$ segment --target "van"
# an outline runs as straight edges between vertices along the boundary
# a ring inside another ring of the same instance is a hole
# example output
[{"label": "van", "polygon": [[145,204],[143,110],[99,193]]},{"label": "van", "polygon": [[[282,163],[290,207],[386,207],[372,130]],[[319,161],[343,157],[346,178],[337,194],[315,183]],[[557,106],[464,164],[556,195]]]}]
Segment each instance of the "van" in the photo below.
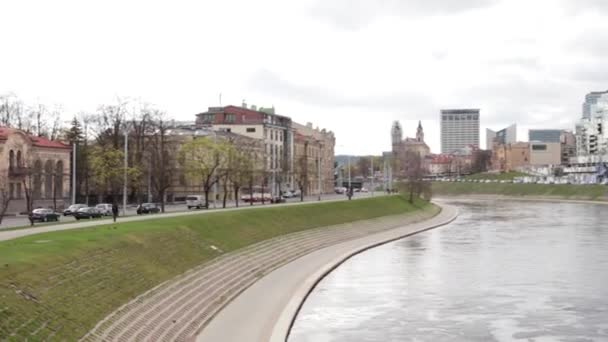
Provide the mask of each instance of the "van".
[{"label": "van", "polygon": [[205,201],[205,197],[202,195],[193,195],[186,197],[186,199],[187,209],[195,208],[199,209],[204,208],[206,208]]},{"label": "van", "polygon": [[112,204],[106,203],[100,203],[102,204],[97,204],[95,207],[102,215],[107,216],[111,216],[112,214]]}]

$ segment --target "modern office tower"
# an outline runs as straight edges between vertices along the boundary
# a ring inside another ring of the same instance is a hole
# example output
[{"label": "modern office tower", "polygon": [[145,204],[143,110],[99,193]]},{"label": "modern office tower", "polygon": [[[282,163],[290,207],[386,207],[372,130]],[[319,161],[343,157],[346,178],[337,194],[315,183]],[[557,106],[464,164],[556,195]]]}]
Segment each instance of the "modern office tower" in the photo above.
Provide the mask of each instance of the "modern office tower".
[{"label": "modern office tower", "polygon": [[517,128],[516,124],[512,124],[512,125],[498,131],[494,131],[486,128],[486,150],[492,150],[494,142],[500,144],[504,144],[515,143],[517,140]]},{"label": "modern office tower", "polygon": [[441,129],[441,153],[450,153],[463,148],[471,146],[479,149],[480,141],[480,109],[447,109],[441,111],[440,121]]}]

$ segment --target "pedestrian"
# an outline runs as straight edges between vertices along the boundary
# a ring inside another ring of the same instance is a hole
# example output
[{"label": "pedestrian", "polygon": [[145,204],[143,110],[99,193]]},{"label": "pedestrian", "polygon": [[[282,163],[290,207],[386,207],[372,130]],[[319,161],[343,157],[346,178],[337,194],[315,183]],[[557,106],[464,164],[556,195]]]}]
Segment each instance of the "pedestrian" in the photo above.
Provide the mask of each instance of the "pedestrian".
[{"label": "pedestrian", "polygon": [[116,203],[113,203],[112,207],[113,221],[116,222],[118,215],[118,207]]}]

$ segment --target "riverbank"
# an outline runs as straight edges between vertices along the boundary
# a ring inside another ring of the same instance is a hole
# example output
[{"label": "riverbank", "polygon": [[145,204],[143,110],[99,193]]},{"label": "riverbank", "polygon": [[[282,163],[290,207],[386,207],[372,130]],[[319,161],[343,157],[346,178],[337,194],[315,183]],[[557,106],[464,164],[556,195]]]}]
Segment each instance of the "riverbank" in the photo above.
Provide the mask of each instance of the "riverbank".
[{"label": "riverbank", "polygon": [[537,199],[552,199],[596,201],[602,202],[608,200],[608,186],[602,185],[585,185],[555,184],[524,184],[502,183],[481,183],[459,182],[432,182],[432,189],[434,196],[458,196],[485,195]]},{"label": "riverbank", "polygon": [[[84,335],[105,317],[137,296],[152,289],[162,289],[165,282],[181,274],[183,280],[196,271],[186,272],[201,265],[230,263],[232,252],[256,248],[287,235],[310,232],[324,233],[322,227],[342,224],[347,226],[356,221],[374,219],[394,215],[412,215],[432,212],[434,207],[422,201],[412,205],[399,196],[385,196],[371,199],[226,211],[214,213],[185,215],[138,222],[124,222],[34,235],[0,242],[0,337],[18,340],[43,340],[47,339],[76,340]],[[260,277],[263,273],[257,267],[241,270]],[[213,297],[212,301],[220,303],[228,298],[226,294]],[[272,250],[276,254],[271,262],[281,262],[279,250]],[[296,245],[304,242],[297,240]]]},{"label": "riverbank", "polygon": [[398,226],[320,249],[299,258],[281,267],[259,280],[224,308],[201,332],[196,339],[200,342],[211,341],[237,342],[241,341],[262,342],[285,342],[291,327],[302,305],[317,284],[329,273],[352,256],[377,246],[447,224],[456,218],[457,210],[450,206],[443,206],[441,213],[433,217],[422,220],[403,219]]}]

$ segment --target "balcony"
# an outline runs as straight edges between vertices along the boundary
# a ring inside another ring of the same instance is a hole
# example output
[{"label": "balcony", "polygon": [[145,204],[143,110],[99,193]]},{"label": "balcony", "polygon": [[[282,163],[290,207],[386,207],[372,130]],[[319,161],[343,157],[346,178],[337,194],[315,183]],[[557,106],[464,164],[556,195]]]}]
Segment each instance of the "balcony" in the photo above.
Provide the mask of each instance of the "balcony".
[{"label": "balcony", "polygon": [[17,177],[24,176],[27,174],[28,174],[29,169],[26,167],[21,166],[19,167],[14,167],[16,166],[9,168],[9,176],[12,177]]}]

